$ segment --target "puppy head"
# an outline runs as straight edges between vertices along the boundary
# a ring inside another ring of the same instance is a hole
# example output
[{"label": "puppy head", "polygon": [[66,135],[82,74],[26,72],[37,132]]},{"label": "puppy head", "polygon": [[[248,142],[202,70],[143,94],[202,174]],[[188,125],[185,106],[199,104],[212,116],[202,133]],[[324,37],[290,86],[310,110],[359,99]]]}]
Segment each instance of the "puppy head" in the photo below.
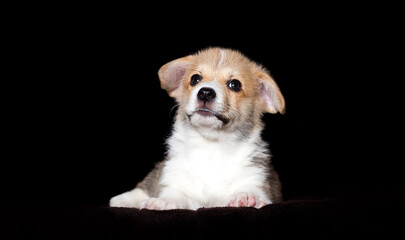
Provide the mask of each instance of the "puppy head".
[{"label": "puppy head", "polygon": [[227,129],[231,131],[239,130],[246,134],[255,126],[260,124],[260,116],[265,112],[274,113],[285,113],[285,104],[283,96],[274,80],[263,67],[251,61],[240,53],[234,50],[219,48],[209,48],[198,53],[174,60],[161,67],[158,73],[162,87],[179,103],[178,117],[188,120],[192,126],[199,128],[219,131]]}]

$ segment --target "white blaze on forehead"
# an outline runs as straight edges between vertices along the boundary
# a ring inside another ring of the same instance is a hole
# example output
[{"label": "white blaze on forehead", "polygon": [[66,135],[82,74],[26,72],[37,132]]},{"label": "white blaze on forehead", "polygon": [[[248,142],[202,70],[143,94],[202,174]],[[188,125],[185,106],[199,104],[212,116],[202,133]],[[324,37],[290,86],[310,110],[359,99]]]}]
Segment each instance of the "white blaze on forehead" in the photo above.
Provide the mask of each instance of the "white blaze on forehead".
[{"label": "white blaze on forehead", "polygon": [[218,65],[218,66],[222,66],[220,65],[222,64],[224,59],[225,59],[226,55],[226,51],[222,49],[220,49],[220,59]]}]

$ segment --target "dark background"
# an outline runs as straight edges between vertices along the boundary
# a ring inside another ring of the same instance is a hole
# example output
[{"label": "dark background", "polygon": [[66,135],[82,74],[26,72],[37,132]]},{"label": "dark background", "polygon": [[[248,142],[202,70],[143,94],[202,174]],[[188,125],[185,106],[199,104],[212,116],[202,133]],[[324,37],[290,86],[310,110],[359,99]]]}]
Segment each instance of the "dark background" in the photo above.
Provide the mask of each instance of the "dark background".
[{"label": "dark background", "polygon": [[[274,164],[283,184],[283,192],[286,199],[335,194],[351,194],[359,192],[402,191],[401,156],[393,153],[402,143],[401,129],[395,126],[403,109],[395,106],[399,101],[398,89],[394,84],[399,77],[394,71],[401,65],[394,58],[400,56],[395,15],[388,19],[372,12],[363,16],[364,8],[352,10],[347,8],[333,13],[329,10],[309,12],[290,11],[277,15],[276,9],[267,9],[248,16],[242,13],[214,12],[202,16],[199,11],[157,18],[152,14],[137,16],[143,11],[129,13],[92,9],[81,11],[55,12],[20,21],[8,36],[6,69],[12,86],[4,89],[3,143],[1,187],[4,194],[0,201],[10,203],[52,203],[57,202],[106,204],[111,197],[133,188],[165,154],[164,141],[170,133],[174,110],[174,101],[160,88],[157,71],[163,64],[210,46],[218,46],[237,49],[268,68],[277,82],[286,100],[286,115],[265,115],[266,128],[262,137],[270,143]],[[205,18],[200,22],[195,22],[195,18]]]}]

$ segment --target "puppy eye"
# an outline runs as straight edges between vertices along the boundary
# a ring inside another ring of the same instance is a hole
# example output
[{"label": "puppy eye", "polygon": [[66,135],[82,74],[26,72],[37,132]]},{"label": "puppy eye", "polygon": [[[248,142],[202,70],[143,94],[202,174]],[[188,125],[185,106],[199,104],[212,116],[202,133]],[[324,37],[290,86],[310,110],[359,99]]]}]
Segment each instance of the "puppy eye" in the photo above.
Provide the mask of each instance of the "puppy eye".
[{"label": "puppy eye", "polygon": [[236,79],[231,79],[233,80],[229,80],[227,83],[228,86],[230,90],[237,92],[239,92],[241,89],[242,85],[240,81]]},{"label": "puppy eye", "polygon": [[198,74],[195,74],[191,76],[190,85],[193,86],[197,85],[201,80],[202,78],[202,76]]}]

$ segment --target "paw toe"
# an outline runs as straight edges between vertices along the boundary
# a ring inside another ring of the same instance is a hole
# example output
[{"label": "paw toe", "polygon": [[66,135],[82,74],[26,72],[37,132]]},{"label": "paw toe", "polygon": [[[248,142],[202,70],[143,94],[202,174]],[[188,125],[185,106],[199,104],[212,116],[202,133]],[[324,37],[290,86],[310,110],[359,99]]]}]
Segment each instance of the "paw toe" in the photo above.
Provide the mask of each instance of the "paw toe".
[{"label": "paw toe", "polygon": [[243,193],[242,193],[233,197],[230,201],[228,205],[230,207],[251,207],[260,208],[267,204],[265,202],[265,201],[258,197],[253,194]]},{"label": "paw toe", "polygon": [[167,210],[174,209],[176,208],[176,204],[172,202],[167,201],[163,199],[157,198],[151,198],[146,200],[142,203],[141,204],[140,209],[157,210]]}]

